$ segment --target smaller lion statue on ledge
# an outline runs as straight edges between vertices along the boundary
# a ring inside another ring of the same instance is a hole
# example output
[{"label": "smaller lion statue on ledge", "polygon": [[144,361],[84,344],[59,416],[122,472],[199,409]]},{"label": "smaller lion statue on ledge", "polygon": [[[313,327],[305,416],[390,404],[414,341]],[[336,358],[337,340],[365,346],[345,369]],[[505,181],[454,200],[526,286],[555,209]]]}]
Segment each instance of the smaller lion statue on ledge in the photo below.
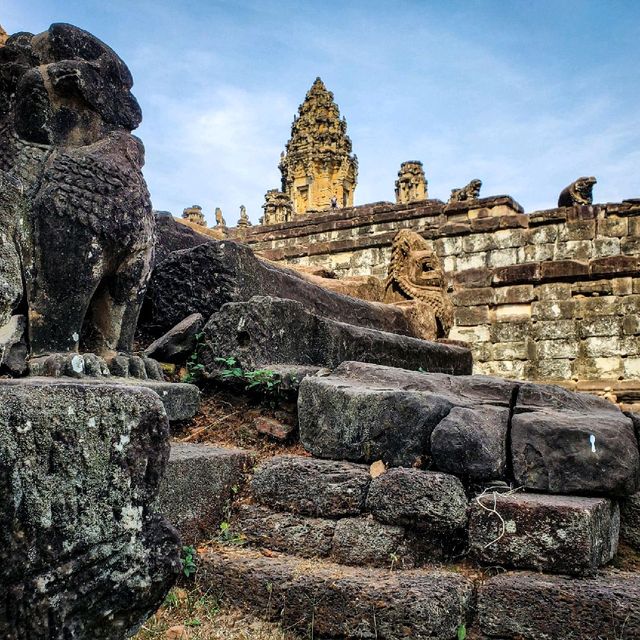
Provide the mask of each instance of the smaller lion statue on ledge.
[{"label": "smaller lion statue on ledge", "polygon": [[597,182],[596,178],[592,176],[590,177],[581,177],[562,190],[559,196],[558,203],[558,207],[569,207],[575,205],[591,205],[593,201],[593,197],[592,193],[593,187]]},{"label": "smaller lion statue on ledge", "polygon": [[478,179],[473,179],[465,187],[452,189],[448,204],[478,200],[482,183],[482,181]]},{"label": "smaller lion statue on ledge", "polygon": [[432,339],[446,338],[453,324],[453,306],[447,294],[441,261],[424,238],[415,232],[404,229],[398,232],[393,240],[391,258],[385,283],[384,302],[404,306],[414,305],[413,320],[422,326],[422,335],[428,336]]}]

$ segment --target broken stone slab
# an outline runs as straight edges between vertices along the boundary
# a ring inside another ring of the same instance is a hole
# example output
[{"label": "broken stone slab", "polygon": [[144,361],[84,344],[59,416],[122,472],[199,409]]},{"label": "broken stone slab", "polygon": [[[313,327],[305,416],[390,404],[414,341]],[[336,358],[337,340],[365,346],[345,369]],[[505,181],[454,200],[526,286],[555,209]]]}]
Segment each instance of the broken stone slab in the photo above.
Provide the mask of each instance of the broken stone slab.
[{"label": "broken stone slab", "polygon": [[261,616],[281,621],[284,626],[318,638],[378,638],[388,640],[405,640],[409,637],[448,640],[455,638],[458,630],[469,619],[473,597],[473,584],[461,574],[440,569],[395,571],[379,568],[352,567],[326,562],[312,564],[305,560],[284,556],[267,558],[259,553],[245,549],[218,548],[202,555],[199,575],[204,584],[228,601],[241,604]]},{"label": "broken stone slab", "polygon": [[477,604],[479,629],[485,636],[491,638],[518,638],[524,640],[593,639],[614,640],[640,638],[640,574],[621,571],[607,570],[599,572],[595,577],[582,578],[546,575],[528,572],[507,573],[490,578],[480,585]]},{"label": "broken stone slab", "polygon": [[439,532],[454,531],[465,527],[467,523],[467,498],[462,484],[459,479],[451,475],[437,472],[406,468],[393,468],[372,480],[366,503],[367,509],[379,520],[388,524],[418,527],[424,530]]},{"label": "broken stone slab", "polygon": [[145,351],[145,355],[161,362],[174,363],[180,363],[186,361],[190,354],[194,351],[197,341],[197,336],[205,322],[202,314],[196,313],[185,318],[166,333],[151,344]]},{"label": "broken stone slab", "polygon": [[27,369],[27,358],[28,350],[25,337],[26,329],[26,318],[21,315],[13,315],[5,325],[0,327],[0,372],[8,372],[14,375],[23,375]]},{"label": "broken stone slab", "polygon": [[216,358],[235,357],[244,369],[256,369],[273,364],[296,364],[335,367],[347,359],[391,366],[403,366],[408,369],[443,372],[456,375],[470,373],[472,364],[471,352],[463,347],[442,344],[332,320],[327,316],[316,315],[299,302],[288,299],[265,297],[255,297],[246,302],[228,303],[211,316],[204,329],[204,342],[199,350],[200,360],[208,372],[221,368]]},{"label": "broken stone slab", "polygon": [[513,469],[517,484],[530,490],[564,494],[590,494],[620,496],[630,495],[638,490],[640,467],[639,452],[632,421],[624,415],[613,404],[611,409],[600,410],[592,405],[588,411],[564,410],[540,410],[515,414],[512,419],[511,446]]},{"label": "broken stone slab", "polygon": [[321,460],[300,456],[275,456],[265,461],[256,469],[251,485],[252,493],[255,499],[262,504],[277,510],[318,517],[341,517],[360,514],[364,508],[367,492],[371,479],[368,467],[351,463]]},{"label": "broken stone slab", "polygon": [[252,504],[240,506],[234,518],[233,525],[233,532],[244,534],[250,544],[273,550],[304,557],[327,557],[331,552],[334,533],[337,521],[325,519],[305,517],[289,513],[280,513],[264,507]]},{"label": "broken stone slab", "polygon": [[640,552],[640,491],[620,500],[621,521],[620,540]]},{"label": "broken stone slab", "polygon": [[473,408],[454,406],[444,418],[432,430],[430,438],[430,448],[433,468],[446,472],[460,475],[471,481],[482,481],[504,478],[507,464],[507,438],[509,426],[510,410],[504,407],[486,406],[478,406]]},{"label": "broken stone slab", "polygon": [[259,416],[253,420],[253,425],[257,432],[279,442],[285,442],[290,439],[297,428],[295,424],[287,423],[275,419],[262,416]]},{"label": "broken stone slab", "polygon": [[0,579],[3,590],[3,605],[0,609],[0,636],[8,638],[95,638],[107,640],[129,636],[160,605],[179,572],[179,542],[176,532],[153,508],[169,452],[169,425],[162,405],[156,394],[139,387],[63,379],[0,380],[0,507]]},{"label": "broken stone slab", "polygon": [[405,533],[405,529],[400,526],[384,524],[370,517],[366,518],[343,518],[336,523],[331,554],[331,559],[335,562],[350,565],[385,567],[392,569],[400,569],[406,567],[413,567],[416,563],[415,553]]},{"label": "broken stone slab", "polygon": [[432,462],[438,469],[473,479],[494,479],[503,476],[506,465],[506,448],[509,408],[516,383],[483,376],[452,376],[436,373],[426,373],[356,362],[343,362],[330,376],[305,378],[301,384],[298,397],[298,409],[301,441],[307,450],[318,457],[367,462],[382,460],[389,466],[409,466],[422,465],[426,457],[432,457]]},{"label": "broken stone slab", "polygon": [[368,302],[333,292],[308,281],[294,271],[257,258],[249,247],[232,241],[207,241],[197,246],[171,252],[155,267],[149,284],[140,323],[158,334],[167,331],[192,313],[200,313],[206,318],[219,311],[225,303],[246,301],[255,296],[267,296],[282,297],[298,301],[311,312],[339,322],[407,335],[414,335],[410,320],[401,309],[387,304]]},{"label": "broken stone slab", "polygon": [[157,508],[178,531],[184,544],[194,544],[204,539],[215,537],[233,499],[246,480],[246,475],[253,463],[254,457],[253,452],[239,449],[229,449],[200,444],[173,442],[171,448],[171,452],[165,475],[162,481],[158,498]]},{"label": "broken stone slab", "polygon": [[620,524],[620,514],[618,506],[608,499],[519,493],[508,495],[489,493],[471,501],[469,532],[470,550],[481,563],[523,569],[533,569],[547,573],[561,573],[581,575],[594,574],[599,567],[613,559],[617,549]]}]

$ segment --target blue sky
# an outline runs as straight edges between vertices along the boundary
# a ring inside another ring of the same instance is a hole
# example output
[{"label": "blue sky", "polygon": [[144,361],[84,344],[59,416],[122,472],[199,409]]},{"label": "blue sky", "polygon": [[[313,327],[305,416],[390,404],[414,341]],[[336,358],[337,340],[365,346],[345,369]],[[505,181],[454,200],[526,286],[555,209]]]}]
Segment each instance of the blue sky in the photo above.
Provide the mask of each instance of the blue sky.
[{"label": "blue sky", "polygon": [[279,186],[278,158],[288,138],[293,115],[316,76],[321,76],[347,119],[349,134],[361,166],[355,204],[394,199],[394,181],[401,161],[417,159],[424,163],[430,196],[446,200],[451,190],[476,177],[483,179],[483,195],[510,194],[529,211],[553,207],[562,188],[581,175],[596,175],[595,201],[605,202],[640,196],[640,2],[633,0],[582,1],[558,0],[377,1],[270,1],[160,0],[3,0],[0,21],[7,31],[44,31],[51,22],[67,21],[93,32],[118,52],[134,73],[134,92],[143,109],[144,120],[137,132],[147,147],[145,173],[155,207],[179,214],[186,205],[201,204],[211,224],[215,207],[221,207],[229,224],[235,224],[242,203],[255,223],[260,215],[265,190]]}]

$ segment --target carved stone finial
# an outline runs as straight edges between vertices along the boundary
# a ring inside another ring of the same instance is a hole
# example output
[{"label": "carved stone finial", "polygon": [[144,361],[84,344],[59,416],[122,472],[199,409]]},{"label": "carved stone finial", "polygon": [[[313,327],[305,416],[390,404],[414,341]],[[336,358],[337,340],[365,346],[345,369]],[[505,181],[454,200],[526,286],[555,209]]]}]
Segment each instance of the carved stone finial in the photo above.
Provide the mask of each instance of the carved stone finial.
[{"label": "carved stone finial", "polygon": [[226,222],[223,216],[221,209],[217,206],[215,209],[215,216],[216,226],[219,226],[226,227]]},{"label": "carved stone finial", "polygon": [[405,204],[426,199],[428,196],[427,183],[421,161],[408,161],[402,163],[395,184],[396,204]]},{"label": "carved stone finial", "polygon": [[384,302],[400,304],[416,300],[422,304],[416,306],[416,320],[422,327],[422,335],[427,335],[433,338],[446,338],[453,324],[453,306],[447,294],[441,261],[423,237],[412,231],[404,229],[397,233],[392,242],[391,257],[386,281]]},{"label": "carved stone finial", "polygon": [[188,220],[192,223],[201,226],[206,227],[207,225],[204,215],[202,211],[202,207],[198,205],[191,205],[193,206],[184,209],[183,211],[182,218]]},{"label": "carved stone finial", "polygon": [[261,224],[266,225],[290,221],[293,217],[293,205],[287,194],[275,189],[266,192],[265,197],[265,202],[262,206],[264,213]]},{"label": "carved stone finial", "polygon": [[249,219],[247,213],[245,205],[240,205],[240,217],[237,223],[237,228],[245,228],[253,225],[252,224]]},{"label": "carved stone finial", "polygon": [[478,179],[474,179],[463,188],[452,189],[450,198],[448,202],[449,204],[461,202],[466,202],[478,200],[482,183],[482,181]]},{"label": "carved stone finial", "polygon": [[595,177],[581,177],[572,183],[561,192],[558,201],[558,207],[567,207],[575,205],[591,205],[593,200],[592,190],[597,181]]},{"label": "carved stone finial", "polygon": [[9,37],[8,33],[4,30],[4,29],[0,24],[0,46],[4,46]]},{"label": "carved stone finial", "polygon": [[286,146],[286,151],[281,157],[279,166],[282,176],[282,191],[290,198],[295,214],[302,214],[310,210],[323,210],[331,207],[331,197],[335,196],[339,205],[343,207],[352,206],[358,171],[357,158],[352,153],[352,143],[346,133],[346,120],[340,117],[338,106],[320,78],[316,79],[299,108],[291,129],[291,137]]}]

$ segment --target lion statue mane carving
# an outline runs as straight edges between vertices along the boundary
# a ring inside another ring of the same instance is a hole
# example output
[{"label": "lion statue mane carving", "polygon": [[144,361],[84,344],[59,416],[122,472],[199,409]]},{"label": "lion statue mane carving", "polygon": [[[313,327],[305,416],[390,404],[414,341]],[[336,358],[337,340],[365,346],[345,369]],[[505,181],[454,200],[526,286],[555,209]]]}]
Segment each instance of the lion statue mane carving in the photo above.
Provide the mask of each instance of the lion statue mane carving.
[{"label": "lion statue mane carving", "polygon": [[414,321],[419,322],[423,328],[422,333],[432,339],[446,338],[453,324],[453,306],[447,293],[441,261],[424,238],[417,233],[405,229],[398,232],[393,240],[391,258],[386,279],[384,302],[402,305],[415,303]]},{"label": "lion statue mane carving", "polygon": [[448,204],[478,200],[482,183],[482,181],[478,179],[473,179],[465,187],[452,189]]},{"label": "lion statue mane carving", "polygon": [[136,324],[153,260],[154,223],[148,191],[141,170],[145,161],[142,142],[130,133],[141,121],[141,109],[130,91],[133,82],[129,70],[113,50],[89,33],[69,24],[55,24],[42,34],[17,33],[0,48],[0,178],[4,194],[0,201],[0,218],[3,228],[0,252],[0,290],[9,294],[0,297],[0,328],[14,314],[26,314],[31,373],[50,375],[131,375],[157,378],[161,376],[157,363],[131,355]]},{"label": "lion statue mane carving", "polygon": [[561,191],[558,201],[558,207],[569,207],[575,205],[591,205],[593,200],[592,190],[597,181],[595,177],[580,177],[575,181]]}]

